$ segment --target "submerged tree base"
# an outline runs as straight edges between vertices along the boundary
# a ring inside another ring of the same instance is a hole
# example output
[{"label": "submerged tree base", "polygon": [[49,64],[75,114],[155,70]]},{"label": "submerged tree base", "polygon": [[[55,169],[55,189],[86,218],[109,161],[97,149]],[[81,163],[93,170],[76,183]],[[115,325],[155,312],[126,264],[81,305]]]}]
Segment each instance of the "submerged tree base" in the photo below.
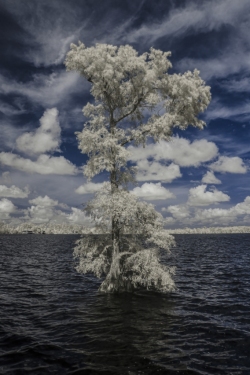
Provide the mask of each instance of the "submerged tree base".
[{"label": "submerged tree base", "polygon": [[[99,289],[100,292],[109,293],[113,293],[132,292],[138,290],[148,290],[162,292],[170,292],[175,290],[175,284],[172,277],[174,274],[174,267],[167,267],[160,263],[159,254],[159,249],[148,247],[142,237],[124,236],[122,240],[121,252],[116,257],[112,256],[112,241],[110,235],[88,235],[83,237],[76,242],[76,246],[74,250],[74,256],[79,259],[79,263],[76,268],[77,272],[86,273],[92,272],[99,278],[106,276]],[[169,244],[173,244],[173,237],[168,235]]]}]

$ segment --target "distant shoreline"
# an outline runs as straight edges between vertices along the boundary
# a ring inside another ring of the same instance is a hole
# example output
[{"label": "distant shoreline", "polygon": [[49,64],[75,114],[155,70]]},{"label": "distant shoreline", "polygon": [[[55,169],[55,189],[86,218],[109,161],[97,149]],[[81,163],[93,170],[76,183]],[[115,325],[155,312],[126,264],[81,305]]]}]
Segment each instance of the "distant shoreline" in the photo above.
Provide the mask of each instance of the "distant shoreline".
[{"label": "distant shoreline", "polygon": [[[67,228],[58,226],[54,228],[50,228],[35,226],[28,230],[24,230],[23,227],[16,227],[4,226],[0,227],[0,234],[30,234],[28,235],[37,234],[61,234],[76,235],[99,234],[86,228],[80,226],[73,228],[73,226]],[[172,235],[177,234],[229,234],[246,233],[244,234],[250,233],[250,226],[236,226],[232,227],[214,227],[192,228],[166,229],[167,232]]]},{"label": "distant shoreline", "polygon": [[169,234],[225,234],[250,233],[250,226],[236,226],[234,227],[214,227],[192,228],[176,229],[168,230]]}]

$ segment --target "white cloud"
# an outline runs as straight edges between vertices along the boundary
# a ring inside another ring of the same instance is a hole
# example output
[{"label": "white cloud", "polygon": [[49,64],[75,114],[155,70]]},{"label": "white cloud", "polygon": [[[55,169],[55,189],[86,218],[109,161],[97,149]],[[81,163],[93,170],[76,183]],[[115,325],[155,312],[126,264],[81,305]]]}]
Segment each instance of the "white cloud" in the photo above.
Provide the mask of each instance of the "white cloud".
[{"label": "white cloud", "polygon": [[[58,222],[60,222],[59,216],[60,217],[61,215],[56,214],[55,209],[54,211],[53,207],[49,207],[38,205],[33,205],[33,206],[27,208],[25,219],[30,221],[31,222],[36,224],[40,224],[47,223],[53,219],[54,220]],[[62,213],[61,210],[60,213]]]},{"label": "white cloud", "polygon": [[16,146],[16,139],[23,133],[23,129],[20,127],[14,127],[12,123],[8,122],[1,121],[1,130],[0,145],[0,149],[2,150],[7,148],[12,149],[14,149]]},{"label": "white cloud", "polygon": [[80,32],[83,27],[85,21],[80,23],[81,8],[77,7],[76,3],[72,6],[62,1],[61,2],[44,0],[40,2],[26,2],[22,3],[18,0],[8,0],[4,5],[14,18],[16,23],[26,32],[20,35],[29,46],[23,53],[22,58],[25,58],[36,66],[48,66],[52,64],[60,64],[63,60],[66,52],[69,48],[71,41],[79,40]]},{"label": "white cloud", "polygon": [[176,164],[180,166],[187,167],[193,166],[197,167],[202,163],[212,160],[218,153],[218,148],[213,142],[209,142],[205,139],[197,140],[191,143],[189,140],[182,138],[174,137],[171,142],[161,141],[158,143],[147,145],[147,148],[129,146],[128,149],[131,153],[130,160],[137,161],[152,157],[157,161],[162,160],[172,160]]},{"label": "white cloud", "polygon": [[219,101],[220,100],[213,99],[206,112],[205,113],[205,117],[207,121],[209,121],[213,119],[223,118],[228,119],[237,119],[237,121],[247,121],[250,117],[250,102],[247,100],[242,103],[238,105],[231,106],[227,106]]},{"label": "white cloud", "polygon": [[0,112],[7,116],[20,115],[27,112],[26,110],[17,105],[15,106],[5,103],[0,101]]},{"label": "white cloud", "polygon": [[29,203],[36,206],[51,207],[57,206],[60,203],[56,200],[54,200],[50,198],[46,195],[44,197],[40,196],[37,197],[37,198],[30,200],[29,199]]},{"label": "white cloud", "polygon": [[209,184],[221,184],[221,181],[217,178],[216,177],[213,172],[214,171],[207,171],[207,172],[203,177],[201,181],[202,183]]},{"label": "white cloud", "polygon": [[11,80],[7,78],[0,74],[0,79],[1,89],[3,94],[15,94],[27,97],[30,101],[36,103],[45,107],[49,107],[54,106],[66,99],[70,94],[77,92],[82,92],[88,88],[88,82],[83,87],[82,83],[83,81],[76,72],[69,72],[64,71],[60,72],[54,72],[49,75],[41,74],[37,74],[33,75],[31,80],[24,83]]},{"label": "white cloud", "polygon": [[9,200],[5,198],[4,198],[0,200],[0,218],[1,220],[8,219],[10,218],[10,214],[16,211],[16,208],[13,203]]},{"label": "white cloud", "polygon": [[234,214],[241,215],[245,214],[249,215],[250,213],[250,196],[247,196],[243,202],[236,204],[232,209],[231,207],[231,212],[236,213]]},{"label": "white cloud", "polygon": [[225,89],[230,92],[249,92],[250,90],[250,77],[244,77],[237,79],[228,79],[221,82],[220,85],[223,89]]},{"label": "white cloud", "polygon": [[23,158],[18,155],[6,152],[0,152],[0,163],[7,166],[29,173],[37,173],[45,175],[48,174],[69,175],[73,175],[78,172],[77,168],[68,160],[62,156],[58,157],[51,157],[44,154],[39,156],[37,160],[35,161],[28,159]]},{"label": "white cloud", "polygon": [[190,2],[185,6],[176,8],[169,12],[168,16],[160,22],[145,24],[135,31],[130,34],[128,38],[131,43],[142,38],[151,44],[156,40],[162,37],[167,36],[175,37],[182,35],[194,34],[197,32],[217,30],[223,25],[232,25],[237,26],[238,19],[250,10],[249,2],[246,0],[242,0],[239,4],[231,0],[215,0],[208,3],[198,2],[199,3]]},{"label": "white cloud", "polygon": [[91,182],[87,183],[78,187],[75,191],[78,194],[89,194],[94,193],[98,191],[102,188],[103,184],[104,183],[94,183]]},{"label": "white cloud", "polygon": [[230,223],[234,221],[236,218],[229,209],[215,208],[211,208],[207,209],[200,209],[196,211],[194,216],[193,219],[193,223],[195,223],[199,225],[204,225],[215,226],[221,224],[221,225],[225,225]]},{"label": "white cloud", "polygon": [[[199,226],[223,226],[231,224],[234,225],[249,225],[250,219],[250,196],[247,196],[244,201],[237,204],[229,208],[199,208],[186,205],[188,204],[183,204],[170,206],[166,208],[162,208],[162,212],[168,212],[172,214],[172,217],[167,217],[167,224],[171,225],[175,222],[176,225],[191,227]],[[172,221],[172,219],[176,221]]]},{"label": "white cloud", "polygon": [[220,172],[224,172],[242,174],[247,173],[247,168],[244,164],[243,160],[239,157],[234,157],[220,156],[218,160],[215,162],[209,165],[209,169],[210,168],[215,171]]},{"label": "white cloud", "polygon": [[171,213],[176,220],[181,220],[189,218],[190,216],[189,208],[185,205],[184,204],[182,205],[174,205],[170,206],[166,209],[163,211],[167,211]]},{"label": "white cloud", "polygon": [[42,154],[48,152],[59,151],[59,146],[61,141],[60,137],[61,133],[61,129],[59,124],[58,115],[58,111],[55,107],[50,109],[46,110],[40,120],[40,127],[33,132],[27,132],[18,137],[16,141],[17,148],[21,151],[28,154]]},{"label": "white cloud", "polygon": [[[91,222],[90,218],[86,216],[85,212],[77,208],[73,207],[69,208],[66,204],[60,203],[46,195],[44,197],[40,196],[28,201],[32,205],[25,210],[25,216],[21,218],[28,222],[36,224],[50,223],[51,224],[65,223],[86,225],[91,226]],[[64,208],[68,211],[70,209],[69,213],[64,212],[56,208],[56,206]]]},{"label": "white cloud", "polygon": [[[212,78],[221,78],[229,76],[231,74],[235,74],[244,70],[249,70],[250,64],[249,57],[250,59],[250,54],[246,52],[247,53],[242,53],[242,49],[238,48],[235,46],[231,46],[231,50],[227,51],[224,51],[217,57],[202,59],[188,58],[184,58],[175,66],[182,71],[198,69],[201,73],[202,78],[206,80],[210,80]],[[231,63],[227,64],[229,60]]]},{"label": "white cloud", "polygon": [[171,182],[175,179],[182,176],[180,172],[180,170],[179,166],[173,163],[167,166],[162,164],[158,162],[150,162],[147,160],[140,160],[136,163],[139,169],[136,177],[138,181],[146,181],[153,180],[167,182]]},{"label": "white cloud", "polygon": [[51,223],[62,223],[68,221],[68,214],[54,207],[58,206],[67,209],[69,208],[66,204],[60,203],[56,200],[51,199],[49,196],[45,195],[44,197],[40,196],[28,201],[32,205],[25,210],[25,215],[22,219],[35,224],[41,224],[50,222]]},{"label": "white cloud", "polygon": [[206,191],[207,185],[201,185],[194,188],[191,188],[189,191],[188,205],[195,206],[203,206],[212,204],[216,204],[220,202],[226,202],[230,200],[230,197],[226,194],[216,189],[214,189],[211,191]]},{"label": "white cloud", "polygon": [[250,218],[250,196],[247,196],[244,201],[237,204],[228,209],[224,209],[218,208],[213,209],[211,208],[203,210],[197,210],[194,217],[194,221],[200,223],[205,223],[209,225],[215,226],[220,224],[225,225],[231,223],[238,224],[242,222],[249,222]]},{"label": "white cloud", "polygon": [[18,198],[27,198],[30,192],[28,188],[27,187],[23,190],[13,185],[10,187],[8,187],[4,185],[0,185],[0,195],[1,197]]},{"label": "white cloud", "polygon": [[2,179],[4,182],[5,183],[9,184],[11,182],[11,178],[10,173],[9,171],[6,171],[2,173]]},{"label": "white cloud", "polygon": [[68,219],[71,223],[84,225],[89,226],[93,226],[93,224],[91,220],[88,216],[86,216],[85,212],[77,208],[72,207],[72,213],[67,216]]},{"label": "white cloud", "polygon": [[137,187],[132,190],[132,192],[138,196],[147,200],[163,200],[171,198],[175,198],[175,195],[167,189],[162,186],[161,183],[144,183],[141,187]]},{"label": "white cloud", "polygon": [[175,223],[177,221],[172,217],[166,217],[164,220],[166,225],[171,225]]}]

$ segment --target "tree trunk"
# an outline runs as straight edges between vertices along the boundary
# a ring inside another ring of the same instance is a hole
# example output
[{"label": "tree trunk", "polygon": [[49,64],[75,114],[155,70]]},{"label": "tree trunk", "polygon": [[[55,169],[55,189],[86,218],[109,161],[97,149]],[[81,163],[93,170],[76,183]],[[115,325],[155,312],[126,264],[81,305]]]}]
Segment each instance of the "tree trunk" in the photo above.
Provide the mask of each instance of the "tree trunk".
[{"label": "tree trunk", "polygon": [[[116,218],[114,212],[112,215],[112,245],[113,249],[112,254],[112,261],[110,271],[110,283],[109,288],[113,291],[117,291],[119,290],[120,282],[120,273],[121,275],[120,264],[119,256],[120,250],[120,235],[118,218]],[[116,174],[115,165],[113,171],[112,170],[110,174],[111,184],[111,194],[113,195],[115,194],[117,189],[118,189],[118,185],[116,182]]]},{"label": "tree trunk", "polygon": [[[112,226],[111,230],[112,240],[112,259],[109,273],[100,288],[100,291],[109,292],[115,292],[129,290],[130,288],[130,283],[127,281],[125,281],[121,270],[120,259],[121,244],[120,231],[119,218],[115,217],[115,213],[113,211],[111,221]],[[111,192],[112,198],[119,188],[119,184],[117,180],[117,168],[115,160],[115,154],[112,148],[111,151],[113,158],[113,167],[110,173]],[[113,114],[111,113],[110,132],[114,137],[115,124],[113,120]]]},{"label": "tree trunk", "polygon": [[[109,292],[114,292],[129,291],[131,288],[130,282],[124,279],[121,268],[120,262],[121,242],[119,222],[119,218],[116,218],[114,212],[111,219],[112,221],[112,234],[111,232],[112,238],[112,259],[109,273],[99,289],[100,291]],[[118,185],[116,181],[116,172],[115,167],[110,174],[111,190],[111,194],[115,194],[117,189],[118,189]]]}]

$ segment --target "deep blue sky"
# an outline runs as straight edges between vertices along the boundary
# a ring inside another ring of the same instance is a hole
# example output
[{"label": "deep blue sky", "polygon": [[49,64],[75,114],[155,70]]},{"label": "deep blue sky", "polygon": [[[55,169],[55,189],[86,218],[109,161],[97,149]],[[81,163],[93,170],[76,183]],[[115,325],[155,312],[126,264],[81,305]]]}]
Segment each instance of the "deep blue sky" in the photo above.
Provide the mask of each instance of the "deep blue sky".
[{"label": "deep blue sky", "polygon": [[36,223],[57,222],[88,223],[80,209],[82,204],[91,198],[92,194],[108,176],[104,174],[95,177],[92,184],[88,184],[80,169],[87,157],[79,152],[74,132],[82,130],[84,122],[82,107],[92,98],[89,94],[90,84],[75,73],[67,73],[63,63],[70,44],[81,40],[87,46],[92,46],[96,43],[106,43],[115,45],[130,44],[141,53],[148,51],[150,47],[172,52],[171,60],[173,67],[169,73],[180,73],[198,68],[202,77],[211,88],[212,102],[203,116],[207,124],[206,128],[200,131],[191,127],[185,131],[176,130],[174,142],[169,146],[164,144],[149,147],[146,153],[136,150],[134,160],[141,168],[135,193],[153,204],[167,218],[169,228],[232,225],[250,225],[250,180],[249,176],[250,158],[250,100],[249,96],[250,84],[250,0],[165,1],[99,0],[2,0],[0,4],[1,53],[0,66],[1,91],[0,96],[0,220],[14,223],[29,221]]}]

